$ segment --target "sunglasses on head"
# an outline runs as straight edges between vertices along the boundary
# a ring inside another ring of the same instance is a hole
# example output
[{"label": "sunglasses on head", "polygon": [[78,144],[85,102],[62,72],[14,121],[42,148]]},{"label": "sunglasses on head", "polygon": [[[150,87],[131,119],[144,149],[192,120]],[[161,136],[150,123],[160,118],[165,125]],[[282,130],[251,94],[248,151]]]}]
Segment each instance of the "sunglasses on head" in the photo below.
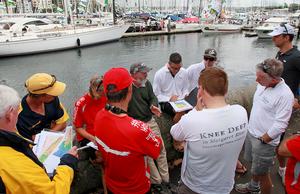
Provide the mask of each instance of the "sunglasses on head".
[{"label": "sunglasses on head", "polygon": [[[35,92],[47,89],[53,87],[57,80],[56,81],[56,76],[55,75],[51,75],[52,79],[51,83],[47,86],[45,87],[33,90],[31,91],[34,92]],[[27,87],[27,85],[25,82],[25,87]]]},{"label": "sunglasses on head", "polygon": [[204,60],[207,61],[207,60],[211,61],[215,61],[217,59],[210,57],[204,57]]},{"label": "sunglasses on head", "polygon": [[284,22],[279,25],[282,27],[284,27],[285,31],[284,30],[284,34],[288,34],[288,29],[287,31],[286,22],[285,24]]},{"label": "sunglasses on head", "polygon": [[95,80],[94,84],[96,87],[96,91],[99,92],[103,91],[103,85],[102,87],[103,80],[99,78]]},{"label": "sunglasses on head", "polygon": [[268,72],[268,71],[271,67],[263,62],[261,65],[261,67],[264,73],[270,74]]}]

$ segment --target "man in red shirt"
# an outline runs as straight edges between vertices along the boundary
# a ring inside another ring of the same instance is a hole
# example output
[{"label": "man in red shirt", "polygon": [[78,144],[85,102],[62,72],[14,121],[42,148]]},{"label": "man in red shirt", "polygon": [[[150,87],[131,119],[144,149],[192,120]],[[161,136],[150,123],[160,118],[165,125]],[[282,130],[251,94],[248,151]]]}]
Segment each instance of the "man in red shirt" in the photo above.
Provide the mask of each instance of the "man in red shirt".
[{"label": "man in red shirt", "polygon": [[98,113],[95,120],[95,139],[104,161],[104,175],[106,183],[108,189],[108,193],[123,194],[141,194],[150,193],[150,177],[149,168],[147,164],[147,157],[151,157],[155,159],[159,156],[162,142],[161,139],[154,134],[147,124],[129,117],[126,112],[132,95],[132,78],[129,73],[125,68],[113,68],[105,73],[103,80],[104,91],[107,97],[108,102],[105,108]]},{"label": "man in red shirt", "polygon": [[287,157],[289,158],[287,164],[285,176],[285,184],[286,190],[288,194],[299,194],[300,192],[300,141],[300,137],[299,135],[295,135],[290,137],[283,140],[280,145],[278,152],[281,156]]}]

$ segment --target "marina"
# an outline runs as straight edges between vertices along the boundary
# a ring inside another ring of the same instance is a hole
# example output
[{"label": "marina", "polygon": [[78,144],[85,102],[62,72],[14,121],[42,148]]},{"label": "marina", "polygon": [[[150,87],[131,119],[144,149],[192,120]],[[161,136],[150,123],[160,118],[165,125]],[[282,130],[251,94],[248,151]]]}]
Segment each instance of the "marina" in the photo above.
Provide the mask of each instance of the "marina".
[{"label": "marina", "polygon": [[[17,2],[4,5],[5,0],[0,0],[0,83],[12,87],[18,91],[21,97],[28,94],[23,82],[31,75],[40,72],[45,72],[55,76],[59,80],[66,83],[66,90],[59,98],[64,105],[71,118],[74,112],[74,104],[88,89],[91,76],[101,76],[112,67],[123,67],[129,70],[130,66],[135,63],[143,63],[152,69],[148,74],[149,81],[153,83],[155,73],[162,67],[167,64],[171,53],[178,52],[182,57],[182,65],[185,69],[193,64],[201,62],[204,58],[203,52],[208,48],[214,48],[217,53],[217,65],[227,73],[229,81],[229,91],[227,97],[230,103],[235,103],[243,105],[249,114],[252,106],[252,98],[256,83],[256,65],[268,58],[274,58],[278,50],[268,33],[273,31],[276,26],[288,23],[295,27],[296,33],[292,44],[300,48],[299,34],[300,24],[300,4],[291,11],[280,6],[262,4],[250,5],[245,8],[232,8],[228,2],[216,0],[211,6],[211,1],[195,1],[191,0],[177,1],[123,1],[107,0],[91,2],[87,1],[63,1],[55,6],[43,5],[41,0],[35,5],[26,0],[21,7]],[[284,194],[284,187],[277,173],[278,163],[272,169],[271,175],[275,189],[272,194]],[[249,173],[242,175],[236,174],[235,179],[237,183],[249,181],[251,166],[244,160],[241,153],[240,159],[247,168]],[[172,165],[170,174],[171,182],[176,185],[180,179],[180,165],[176,166]],[[158,123],[168,135],[162,134],[163,138],[168,137],[172,120],[165,121],[163,117]],[[292,133],[299,125],[299,117],[292,121]],[[48,13],[31,13],[43,10]],[[67,123],[72,126],[72,118]],[[21,13],[13,13],[16,9]],[[230,194],[238,194],[234,190]],[[88,147],[82,147],[77,150],[85,149]],[[281,11],[285,14],[283,18]]]}]

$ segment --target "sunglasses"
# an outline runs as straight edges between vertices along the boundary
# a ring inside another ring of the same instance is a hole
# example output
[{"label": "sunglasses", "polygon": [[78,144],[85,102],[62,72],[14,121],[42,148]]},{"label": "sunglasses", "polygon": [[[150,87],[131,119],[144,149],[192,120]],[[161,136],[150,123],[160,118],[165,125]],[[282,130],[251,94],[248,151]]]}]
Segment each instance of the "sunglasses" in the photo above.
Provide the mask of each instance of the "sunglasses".
[{"label": "sunglasses", "polygon": [[102,85],[103,81],[103,80],[99,78],[94,81],[94,85],[96,86],[96,91],[98,92],[102,92],[103,90],[103,83]]},{"label": "sunglasses", "polygon": [[272,68],[268,65],[264,63],[262,63],[261,65],[261,69],[262,67],[263,72],[269,74],[268,70]]},{"label": "sunglasses", "polygon": [[275,78],[277,78],[275,76],[271,75],[270,68],[271,70],[271,66],[270,66],[264,62],[260,64],[259,67],[262,71],[270,76],[270,77]]},{"label": "sunglasses", "polygon": [[285,24],[284,22],[279,25],[282,27],[284,27],[285,31],[285,32],[283,33],[288,34],[288,29],[287,31],[286,22]]},{"label": "sunglasses", "polygon": [[215,61],[217,59],[209,57],[204,57],[204,60],[207,61],[207,60],[211,61]]},{"label": "sunglasses", "polygon": [[[45,87],[33,90],[31,91],[34,92],[35,92],[47,89],[53,87],[57,80],[55,75],[51,75],[52,79],[51,83],[47,86]],[[25,82],[25,87],[27,87],[26,83]]]}]

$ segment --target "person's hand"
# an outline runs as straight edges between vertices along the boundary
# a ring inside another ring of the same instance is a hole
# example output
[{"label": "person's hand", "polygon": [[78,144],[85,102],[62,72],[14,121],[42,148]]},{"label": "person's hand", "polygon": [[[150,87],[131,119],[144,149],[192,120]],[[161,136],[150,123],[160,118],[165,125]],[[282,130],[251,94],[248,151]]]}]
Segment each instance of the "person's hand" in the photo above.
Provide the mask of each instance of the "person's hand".
[{"label": "person's hand", "polygon": [[160,117],[161,113],[160,109],[157,107],[153,105],[151,105],[150,109],[152,113],[159,117]]},{"label": "person's hand", "polygon": [[296,99],[295,97],[294,102],[293,108],[296,109],[300,109],[300,105],[297,98]]},{"label": "person's hand", "polygon": [[199,111],[200,111],[205,107],[203,103],[202,97],[198,97],[197,99],[197,103],[195,107],[196,110]]},{"label": "person's hand", "polygon": [[92,137],[88,138],[90,142],[93,142],[96,146],[97,144],[94,136],[90,136]]},{"label": "person's hand", "polygon": [[180,152],[183,152],[184,150],[185,142],[183,141],[184,142],[175,141],[174,139],[173,145],[175,149],[176,150]]},{"label": "person's hand", "polygon": [[260,138],[262,139],[264,143],[268,143],[272,141],[273,139],[266,133]]},{"label": "person's hand", "polygon": [[78,155],[77,146],[73,146],[68,152],[68,154],[70,154],[76,157],[77,159],[78,157]]},{"label": "person's hand", "polygon": [[177,95],[173,95],[173,97],[172,95],[169,101],[172,102],[177,101],[178,100],[178,96]]}]

